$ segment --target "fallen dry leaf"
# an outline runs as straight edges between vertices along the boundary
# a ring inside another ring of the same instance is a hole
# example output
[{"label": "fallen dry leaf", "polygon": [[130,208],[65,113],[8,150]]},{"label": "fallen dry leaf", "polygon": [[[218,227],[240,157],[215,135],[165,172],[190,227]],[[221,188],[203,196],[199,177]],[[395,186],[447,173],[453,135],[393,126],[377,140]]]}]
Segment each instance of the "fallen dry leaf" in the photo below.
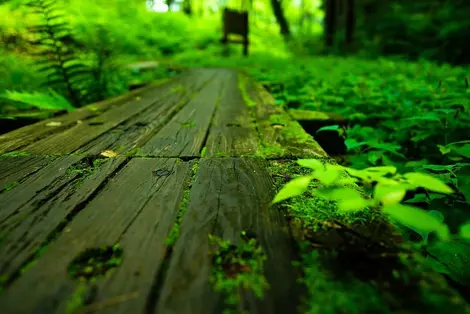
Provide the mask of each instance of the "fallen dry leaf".
[{"label": "fallen dry leaf", "polygon": [[114,157],[118,156],[118,153],[114,152],[110,150],[106,150],[100,153],[102,154],[99,155],[106,157]]},{"label": "fallen dry leaf", "polygon": [[47,123],[46,122],[46,126],[51,127],[59,126],[63,124],[60,122],[56,122],[52,121]]}]

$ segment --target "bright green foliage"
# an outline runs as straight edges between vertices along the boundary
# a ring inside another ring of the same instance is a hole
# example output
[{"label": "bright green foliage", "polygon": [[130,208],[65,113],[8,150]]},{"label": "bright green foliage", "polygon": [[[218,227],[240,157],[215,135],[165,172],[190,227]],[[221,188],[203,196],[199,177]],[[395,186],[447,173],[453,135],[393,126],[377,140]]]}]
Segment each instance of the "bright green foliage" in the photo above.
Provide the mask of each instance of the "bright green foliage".
[{"label": "bright green foliage", "polygon": [[[311,175],[297,177],[286,184],[278,193],[272,203],[276,203],[303,194],[307,189],[310,182],[315,178],[326,187],[312,191],[316,195],[331,201],[337,201],[338,210],[344,212],[351,212],[361,210],[369,206],[382,205],[382,211],[387,214],[394,220],[422,234],[425,233],[436,232],[443,241],[449,239],[449,229],[443,222],[442,217],[437,217],[417,207],[400,204],[408,191],[413,191],[419,188],[424,188],[429,191],[446,194],[450,194],[454,191],[441,181],[429,175],[421,173],[413,173],[397,174],[395,167],[388,166],[380,167],[372,167],[361,170],[354,169],[336,165],[324,164],[317,160],[309,160],[301,159],[298,163],[313,170]],[[373,189],[373,199],[366,199],[354,186],[346,187],[343,178],[345,172],[359,183],[365,186],[375,185]]]},{"label": "bright green foliage", "polygon": [[225,298],[225,302],[228,307],[224,313],[232,313],[231,309],[235,306],[240,303],[244,291],[252,293],[257,298],[262,299],[265,291],[269,286],[263,273],[264,262],[268,259],[261,247],[254,238],[247,239],[247,233],[243,231],[241,244],[237,247],[230,242],[209,234],[209,239],[210,243],[213,248],[211,252],[213,267],[212,275],[210,279],[215,291],[222,292]]}]

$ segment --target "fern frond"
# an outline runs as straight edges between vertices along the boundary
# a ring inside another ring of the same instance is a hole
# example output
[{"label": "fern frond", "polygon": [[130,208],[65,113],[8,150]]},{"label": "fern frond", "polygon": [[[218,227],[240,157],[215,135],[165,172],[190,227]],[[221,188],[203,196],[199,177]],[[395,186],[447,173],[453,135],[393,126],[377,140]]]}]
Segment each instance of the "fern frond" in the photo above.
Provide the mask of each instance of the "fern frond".
[{"label": "fern frond", "polygon": [[41,110],[52,110],[57,111],[64,110],[71,111],[75,109],[70,103],[67,99],[60,95],[56,92],[50,88],[49,94],[38,92],[34,92],[30,93],[26,92],[10,91],[7,90],[5,94],[2,97],[9,100],[19,102]]}]

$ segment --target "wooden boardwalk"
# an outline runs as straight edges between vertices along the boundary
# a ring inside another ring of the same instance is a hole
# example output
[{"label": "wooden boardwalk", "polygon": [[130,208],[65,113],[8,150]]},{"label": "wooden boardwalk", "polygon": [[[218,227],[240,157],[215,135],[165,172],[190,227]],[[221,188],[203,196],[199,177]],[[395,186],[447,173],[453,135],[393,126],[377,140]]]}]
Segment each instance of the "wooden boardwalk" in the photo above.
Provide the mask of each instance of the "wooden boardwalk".
[{"label": "wooden boardwalk", "polygon": [[[0,295],[0,314],[54,313],[191,314],[221,313],[226,306],[226,296],[213,287],[214,256],[209,254],[213,246],[208,234],[233,243],[227,250],[247,245],[241,234],[255,238],[266,256],[263,273],[269,287],[261,301],[249,291],[238,290],[241,301],[237,308],[253,313],[295,313],[301,301],[302,288],[297,281],[298,275],[292,265],[295,255],[287,221],[276,207],[268,207],[275,193],[271,162],[292,158],[327,158],[325,152],[280,109],[269,94],[237,72],[221,69],[193,69],[172,80],[140,89],[119,97],[77,110],[67,115],[22,128],[0,136],[0,277],[3,290]],[[231,278],[235,270],[226,269],[225,276]],[[238,272],[244,272],[243,265],[238,265]]]}]

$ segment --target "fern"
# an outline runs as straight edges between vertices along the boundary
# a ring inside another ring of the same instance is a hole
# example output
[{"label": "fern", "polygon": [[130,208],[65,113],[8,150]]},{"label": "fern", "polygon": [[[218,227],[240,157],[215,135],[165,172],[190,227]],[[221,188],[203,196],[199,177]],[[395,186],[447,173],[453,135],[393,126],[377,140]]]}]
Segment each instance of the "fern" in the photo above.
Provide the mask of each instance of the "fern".
[{"label": "fern", "polygon": [[65,91],[72,104],[76,106],[82,105],[86,94],[85,90],[86,83],[90,81],[91,73],[89,68],[83,64],[74,51],[65,43],[71,39],[71,31],[64,17],[56,6],[57,0],[34,0],[26,4],[30,7],[32,13],[40,15],[42,22],[30,27],[29,30],[36,39],[30,43],[36,48],[34,54],[40,58],[37,62],[38,70],[46,75],[47,79],[47,85],[61,91]]},{"label": "fern", "polygon": [[30,93],[26,92],[6,91],[5,95],[2,95],[2,97],[12,101],[19,102],[28,106],[25,106],[19,104],[14,106],[19,109],[25,109],[31,107],[41,110],[60,111],[64,110],[71,111],[75,109],[68,100],[51,89],[50,88],[49,94],[38,92],[34,92]]}]

